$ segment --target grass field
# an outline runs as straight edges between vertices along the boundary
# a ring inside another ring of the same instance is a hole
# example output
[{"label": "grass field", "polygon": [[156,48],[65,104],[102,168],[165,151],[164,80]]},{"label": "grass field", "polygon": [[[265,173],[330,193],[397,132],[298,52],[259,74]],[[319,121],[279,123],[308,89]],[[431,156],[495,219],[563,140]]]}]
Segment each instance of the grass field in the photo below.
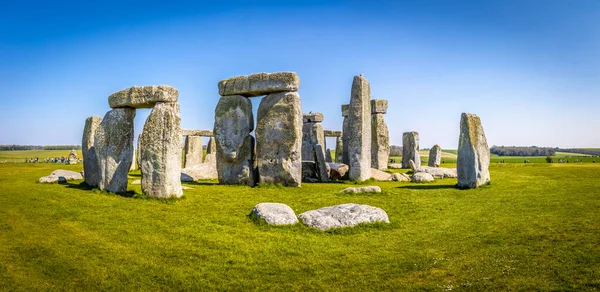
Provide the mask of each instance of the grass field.
[{"label": "grass field", "polygon": [[[52,172],[58,166],[49,164],[0,164],[0,290],[11,291],[52,290],[281,290],[453,290],[600,290],[600,164],[491,164],[492,184],[475,190],[457,190],[455,179],[438,180],[434,183],[418,185],[405,182],[376,182],[384,191],[380,194],[343,195],[338,192],[352,183],[303,184],[302,188],[221,186],[211,182],[188,183],[183,200],[150,200],[141,195],[139,185],[130,185],[131,193],[125,197],[89,189],[77,181],[66,184],[37,184],[37,179]],[[280,202],[290,205],[297,214],[316,208],[350,202],[377,206],[387,211],[391,224],[373,225],[327,232],[320,232],[300,225],[292,227],[271,227],[252,221],[247,215],[258,202]],[[59,168],[80,171],[82,165],[66,165]],[[140,178],[138,171],[130,174],[130,181]]]}]

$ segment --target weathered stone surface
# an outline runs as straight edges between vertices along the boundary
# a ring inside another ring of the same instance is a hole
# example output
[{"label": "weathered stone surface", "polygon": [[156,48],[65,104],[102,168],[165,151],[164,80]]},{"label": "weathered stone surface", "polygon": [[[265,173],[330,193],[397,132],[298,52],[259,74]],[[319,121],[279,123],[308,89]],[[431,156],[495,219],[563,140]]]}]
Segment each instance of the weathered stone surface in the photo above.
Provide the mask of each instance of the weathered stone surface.
[{"label": "weathered stone surface", "polygon": [[396,173],[392,174],[392,180],[395,181],[411,181],[411,177],[408,175],[404,173]]},{"label": "weathered stone surface", "polygon": [[383,114],[372,114],[371,127],[371,159],[372,167],[381,170],[387,170],[388,166],[388,161],[390,149],[389,136],[389,132]]},{"label": "weathered stone surface", "polygon": [[84,178],[80,172],[71,171],[65,170],[59,170],[61,169],[53,171],[50,175],[42,177],[39,180],[40,183],[49,183],[58,182],[60,183],[65,182],[68,180],[80,180],[84,179]]},{"label": "weathered stone surface", "polygon": [[136,159],[137,163],[137,168],[140,169],[141,169],[141,154],[140,156],[141,150],[141,143],[140,145],[141,139],[141,132],[138,136],[137,143],[137,155]]},{"label": "weathered stone surface", "polygon": [[308,211],[303,213],[298,216],[304,225],[316,228],[324,231],[333,228],[351,227],[361,223],[367,223],[382,222],[389,223],[388,217],[385,211],[379,208],[366,205],[351,204],[344,204]]},{"label": "weathered stone surface", "polygon": [[439,167],[441,162],[441,148],[440,146],[436,144],[430,150],[428,160],[428,166],[431,167]]},{"label": "weathered stone surface", "polygon": [[371,100],[371,113],[374,114],[383,114],[387,113],[388,106],[388,102],[387,100],[375,99],[373,100]]},{"label": "weathered stone surface", "polygon": [[186,168],[201,164],[202,164],[203,154],[202,136],[187,136],[185,140],[185,150],[184,167]]},{"label": "weathered stone surface", "polygon": [[402,164],[394,163],[393,164],[389,164],[388,167],[388,169],[400,169],[404,168],[402,166]]},{"label": "weathered stone surface", "polygon": [[446,168],[432,167],[426,166],[416,167],[416,166],[412,160],[411,161],[410,159],[409,164],[413,172],[417,173],[422,172],[431,174],[434,178],[456,178],[457,176],[457,169],[455,168]]},{"label": "weathered stone surface", "polygon": [[289,225],[298,223],[298,220],[293,210],[288,206],[284,204],[278,203],[259,203],[254,207],[252,211],[252,215],[259,219],[264,219],[267,224],[272,225]]},{"label": "weathered stone surface", "polygon": [[275,73],[259,73],[246,76],[238,76],[220,81],[218,85],[220,96],[237,95],[241,95],[247,97],[260,96],[280,92],[287,92],[298,91],[300,84],[300,77],[294,72],[279,72]]},{"label": "weathered stone surface", "polygon": [[349,169],[348,165],[340,163],[328,163],[329,169],[329,178],[332,180],[347,180],[348,178],[348,173]]},{"label": "weathered stone surface", "polygon": [[107,112],[96,131],[94,139],[94,145],[98,162],[98,169],[99,175],[98,186],[100,190],[105,190],[115,193],[126,193],[128,180],[127,175],[131,166],[133,155],[134,125],[133,123],[136,112],[134,108],[117,108]]},{"label": "weathered stone surface", "polygon": [[318,182],[317,175],[317,169],[316,162],[314,161],[302,161],[302,181],[311,182]]},{"label": "weathered stone surface", "polygon": [[371,170],[371,176],[374,180],[379,181],[387,181],[392,180],[392,174],[385,172],[374,168],[372,169]]},{"label": "weathered stone surface", "polygon": [[381,188],[378,186],[368,186],[364,187],[360,187],[358,188],[354,187],[350,187],[345,189],[340,192],[342,193],[375,193],[373,192],[379,193],[381,192]]},{"label": "weathered stone surface", "polygon": [[475,188],[490,183],[490,175],[489,171],[490,157],[490,152],[480,118],[476,114],[463,113],[461,116],[459,141],[457,162],[458,184],[458,188]]},{"label": "weathered stone surface", "polygon": [[[323,129],[320,122],[307,122],[303,123],[302,130],[302,159],[308,161],[313,161],[317,158],[314,157],[314,146],[318,144],[325,145],[325,137],[323,133]],[[324,151],[322,155],[325,155]]]},{"label": "weathered stone surface", "polygon": [[185,136],[197,136],[208,137],[212,137],[214,136],[213,131],[209,130],[198,130],[188,129],[184,129],[182,135]]},{"label": "weathered stone surface", "polygon": [[131,107],[134,108],[151,108],[158,102],[177,102],[178,98],[178,91],[176,88],[166,85],[161,85],[157,86],[141,86],[143,87],[134,86],[111,94],[108,99],[111,108]]},{"label": "weathered stone surface", "polygon": [[342,137],[342,131],[326,130],[324,130],[324,136],[327,137]]},{"label": "weathered stone surface", "polygon": [[434,181],[434,177],[431,174],[423,172],[417,172],[419,173],[414,173],[411,179],[412,182],[419,183],[426,182],[430,182]]},{"label": "weathered stone surface", "polygon": [[181,185],[182,143],[181,138],[182,134],[180,112],[180,107],[178,103],[157,103],[152,110],[145,123],[141,138],[142,149],[141,154],[142,192],[148,196],[164,198],[169,197],[180,197],[183,195]]},{"label": "weathered stone surface", "polygon": [[100,175],[96,150],[94,146],[94,141],[96,132],[103,118],[95,116],[86,118],[86,120],[82,138],[82,149],[84,169],[85,181],[89,186],[97,186],[100,179]]},{"label": "weathered stone surface", "polygon": [[326,149],[325,152],[325,158],[327,163],[332,163],[333,161],[331,154],[331,150],[330,149]]},{"label": "weathered stone surface", "polygon": [[221,97],[215,110],[214,136],[216,143],[216,156],[219,184],[245,184],[253,187],[255,183],[255,171],[256,173],[254,154],[254,138],[249,134],[253,131],[254,123],[251,100],[237,94],[236,96],[225,96]]},{"label": "weathered stone surface", "polygon": [[371,177],[371,120],[370,97],[370,86],[367,79],[361,75],[354,77],[351,93],[348,120],[348,133],[349,169],[349,180],[365,181]]},{"label": "weathered stone surface", "polygon": [[410,168],[409,161],[413,160],[416,166],[416,167],[420,167],[420,163],[419,142],[419,136],[417,132],[404,132],[403,135],[403,141],[402,164],[402,168]]},{"label": "weathered stone surface", "polygon": [[322,113],[311,113],[307,114],[303,114],[303,123],[319,123],[323,121],[324,119],[324,117]]},{"label": "weathered stone surface", "polygon": [[323,153],[322,145],[318,144],[314,146],[314,154],[316,165],[316,170],[317,178],[322,182],[328,182],[329,175],[328,172],[328,166]]},{"label": "weathered stone surface", "polygon": [[348,117],[349,115],[349,111],[350,105],[348,104],[344,104],[341,106],[342,116],[344,117]]},{"label": "weathered stone surface", "polygon": [[271,183],[282,184],[286,186],[301,186],[302,162],[302,113],[300,97],[297,92],[282,92],[270,94],[261,100],[258,110],[258,118],[257,127],[255,135],[258,142],[256,152],[258,168],[259,178],[260,183]]},{"label": "weathered stone surface", "polygon": [[344,145],[342,137],[337,137],[336,140],[336,144],[335,161],[338,163],[342,163],[343,161],[343,149]]},{"label": "weathered stone surface", "polygon": [[201,163],[203,164],[196,165],[189,167],[183,168],[181,172],[181,181],[190,182],[200,180],[214,179],[218,179],[218,174],[217,170],[216,163]]},{"label": "weathered stone surface", "polygon": [[216,153],[216,142],[214,137],[210,137],[210,138],[207,145],[207,154]]}]

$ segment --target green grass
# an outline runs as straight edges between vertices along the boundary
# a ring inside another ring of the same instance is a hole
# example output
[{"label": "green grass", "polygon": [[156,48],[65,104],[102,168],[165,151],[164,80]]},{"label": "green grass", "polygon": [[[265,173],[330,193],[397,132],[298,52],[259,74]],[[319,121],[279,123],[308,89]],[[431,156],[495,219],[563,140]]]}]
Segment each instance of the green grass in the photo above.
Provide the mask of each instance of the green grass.
[{"label": "green grass", "polygon": [[[88,189],[78,181],[65,184],[37,184],[37,179],[52,172],[58,166],[45,164],[0,164],[0,290],[30,291],[35,290],[256,290],[446,290],[600,290],[600,164],[491,164],[492,185],[473,190],[457,190],[455,178],[420,185],[403,182],[377,182],[383,193],[343,195],[338,192],[352,183],[303,184],[302,188],[223,186],[210,182],[189,183],[183,200],[155,200],[141,195],[139,185],[130,186],[131,194],[121,196]],[[290,205],[297,214],[316,208],[350,202],[373,205],[386,210],[392,223],[372,225],[323,233],[301,225],[290,227],[271,227],[253,221],[248,216],[253,206],[260,202],[280,202]],[[63,165],[64,169],[81,170],[82,165]],[[133,172],[129,181],[139,179],[139,172]]]},{"label": "green grass", "polygon": [[[26,158],[32,158],[37,157],[41,160],[45,158],[63,157],[67,158],[70,154],[70,150],[17,150],[15,151],[0,151],[0,163],[24,163]],[[76,150],[78,157],[82,157],[81,150]]]}]

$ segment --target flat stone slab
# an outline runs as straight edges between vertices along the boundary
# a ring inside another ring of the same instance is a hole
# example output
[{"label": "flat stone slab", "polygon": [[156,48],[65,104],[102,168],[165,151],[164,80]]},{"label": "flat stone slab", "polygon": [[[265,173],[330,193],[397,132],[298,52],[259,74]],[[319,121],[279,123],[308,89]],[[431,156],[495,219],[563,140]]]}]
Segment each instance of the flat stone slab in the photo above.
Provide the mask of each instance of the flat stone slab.
[{"label": "flat stone slab", "polygon": [[303,114],[303,123],[311,123],[322,122],[324,119],[324,117],[322,113],[311,113],[307,114]]},{"label": "flat stone slab", "polygon": [[272,93],[281,92],[298,91],[300,84],[300,79],[296,72],[278,72],[276,73],[260,73],[244,76],[238,76],[223,80],[218,83],[219,94],[222,96],[233,95],[241,95],[247,97],[251,97],[265,95]]},{"label": "flat stone slab", "polygon": [[388,215],[385,211],[379,208],[366,205],[361,205],[352,203],[348,203],[309,211],[303,213],[298,216],[304,225],[325,231],[334,228],[351,227],[361,223],[367,223],[382,222],[389,223]]},{"label": "flat stone slab", "polygon": [[426,166],[428,167],[421,167],[415,170],[416,173],[420,173],[422,172],[431,174],[434,178],[456,178],[458,177],[457,170],[456,168],[448,168],[430,167]]},{"label": "flat stone slab", "polygon": [[376,114],[379,113],[384,114],[387,112],[388,106],[388,101],[386,100],[374,99],[372,100],[371,101],[371,112],[372,114]]},{"label": "flat stone slab", "polygon": [[349,166],[345,164],[341,163],[328,163],[329,167],[329,178],[333,180],[347,180],[348,176]]},{"label": "flat stone slab", "polygon": [[183,168],[181,172],[181,181],[187,182],[191,182],[203,179],[218,179],[218,173],[216,163],[204,163],[196,165],[189,167]]},{"label": "flat stone slab", "polygon": [[408,175],[404,173],[394,173],[391,178],[392,178],[393,181],[411,181],[411,177]]},{"label": "flat stone slab", "polygon": [[365,187],[360,187],[358,188],[354,187],[350,187],[343,190],[340,192],[345,194],[352,193],[381,193],[381,188],[378,186],[367,186]]},{"label": "flat stone slab", "polygon": [[183,129],[182,132],[183,132],[182,136],[197,136],[208,137],[212,137],[214,136],[213,131],[209,130],[199,130],[187,129]]},{"label": "flat stone slab", "polygon": [[431,174],[423,172],[420,172],[416,173],[412,176],[411,181],[417,183],[430,182],[434,181],[434,177]]},{"label": "flat stone slab", "polygon": [[342,131],[326,130],[324,130],[324,136],[327,137],[342,137]]},{"label": "flat stone slab", "polygon": [[298,220],[293,210],[288,206],[284,204],[280,203],[259,203],[254,207],[252,211],[252,215],[259,219],[264,219],[267,224],[272,225],[290,225],[298,223]]},{"label": "flat stone slab", "polygon": [[56,170],[49,175],[40,178],[38,182],[42,183],[66,182],[68,180],[81,180],[83,179],[83,175],[79,172],[64,170],[59,170]]},{"label": "flat stone slab", "polygon": [[377,181],[387,181],[392,180],[392,174],[382,171],[378,169],[372,168],[371,171],[371,178],[372,178]]},{"label": "flat stone slab", "polygon": [[152,108],[158,102],[178,102],[178,90],[172,86],[164,85],[159,85],[157,86],[140,86],[142,87],[135,86],[113,93],[108,97],[109,105],[112,108],[130,107],[135,108]]}]

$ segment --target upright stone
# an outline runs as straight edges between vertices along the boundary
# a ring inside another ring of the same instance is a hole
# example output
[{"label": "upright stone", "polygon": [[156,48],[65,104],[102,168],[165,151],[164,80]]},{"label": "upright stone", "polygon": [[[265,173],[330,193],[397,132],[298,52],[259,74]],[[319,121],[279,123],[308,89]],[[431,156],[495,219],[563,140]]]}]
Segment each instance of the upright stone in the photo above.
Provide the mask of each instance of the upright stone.
[{"label": "upright stone", "polygon": [[489,166],[490,162],[490,152],[482,125],[479,117],[475,114],[463,113],[461,116],[459,141],[457,162],[458,188],[476,188],[482,185],[489,184],[490,180]]},{"label": "upright stone", "polygon": [[348,137],[349,171],[349,180],[363,181],[371,178],[371,117],[370,94],[370,86],[368,80],[362,74],[359,76],[355,76],[353,81],[349,108],[348,123],[348,130],[343,132],[348,133]]},{"label": "upright stone", "polygon": [[94,141],[96,132],[103,118],[97,116],[87,117],[85,124],[82,140],[82,149],[84,169],[84,174],[85,182],[90,186],[97,186],[100,178],[97,154],[94,145]]},{"label": "upright stone", "polygon": [[141,184],[143,193],[149,196],[162,198],[171,197],[182,197],[182,191],[181,185],[182,143],[181,138],[182,134],[180,112],[180,108],[179,104],[174,102],[166,103],[158,102],[153,108],[145,123],[141,138],[141,152],[140,154],[142,163],[141,168],[142,175]]},{"label": "upright stone", "polygon": [[315,145],[314,146],[314,155],[316,159],[315,161],[316,163],[316,170],[319,181],[324,182],[328,182],[328,176],[329,178],[327,167],[328,169],[328,165],[324,156],[323,155],[323,148],[321,144],[317,144]]},{"label": "upright stone", "polygon": [[388,161],[390,148],[388,128],[383,115],[387,112],[388,102],[387,100],[371,100],[372,119],[371,124],[371,133],[372,137],[371,152],[372,168],[383,170],[387,170]]},{"label": "upright stone", "polygon": [[440,146],[436,144],[430,149],[428,161],[428,166],[433,167],[438,167],[440,166],[441,158],[441,148]]},{"label": "upright stone", "polygon": [[105,190],[115,193],[124,193],[127,189],[128,179],[127,175],[131,166],[133,155],[134,125],[135,109],[131,108],[117,108],[107,112],[96,131],[94,139],[94,146],[98,161],[98,169],[99,175],[98,186],[100,190]]},{"label": "upright stone", "polygon": [[345,104],[341,106],[342,116],[343,116],[342,147],[342,153],[341,151],[342,163],[349,165],[348,141],[348,124],[349,104]]},{"label": "upright stone", "polygon": [[259,178],[260,183],[271,183],[282,184],[286,186],[300,186],[302,175],[302,113],[300,97],[297,92],[283,92],[270,94],[262,99],[258,111],[256,135],[257,143],[257,159]]},{"label": "upright stone", "polygon": [[141,134],[138,135],[137,146],[137,156],[136,154],[137,168],[140,169],[141,169],[141,154],[140,156],[141,150],[141,144],[140,146],[141,138]]},{"label": "upright stone", "polygon": [[302,159],[306,161],[315,161],[314,152],[314,146],[318,144],[325,145],[325,138],[323,128],[321,124],[323,120],[323,115],[320,113],[312,113],[303,115],[302,154]]},{"label": "upright stone", "polygon": [[206,155],[204,159],[204,163],[207,164],[214,164],[215,169],[216,171],[216,143],[214,137],[210,137],[209,141],[207,145],[207,150]]},{"label": "upright stone", "polygon": [[333,163],[333,160],[331,155],[331,151],[330,149],[326,149],[325,152],[325,158],[327,163]]},{"label": "upright stone", "polygon": [[403,135],[403,140],[402,163],[402,168],[410,168],[409,160],[413,160],[417,168],[420,167],[421,160],[419,150],[419,136],[417,132],[404,132]]},{"label": "upright stone", "polygon": [[215,110],[214,137],[216,148],[216,159],[219,183],[222,184],[242,184],[254,186],[255,182],[255,172],[256,168],[254,154],[254,138],[250,134],[254,128],[254,122],[251,102],[248,98],[238,95],[222,96],[219,101]]},{"label": "upright stone", "polygon": [[185,156],[184,167],[189,167],[201,164],[203,156],[202,137],[200,136],[187,136],[185,140]]}]

